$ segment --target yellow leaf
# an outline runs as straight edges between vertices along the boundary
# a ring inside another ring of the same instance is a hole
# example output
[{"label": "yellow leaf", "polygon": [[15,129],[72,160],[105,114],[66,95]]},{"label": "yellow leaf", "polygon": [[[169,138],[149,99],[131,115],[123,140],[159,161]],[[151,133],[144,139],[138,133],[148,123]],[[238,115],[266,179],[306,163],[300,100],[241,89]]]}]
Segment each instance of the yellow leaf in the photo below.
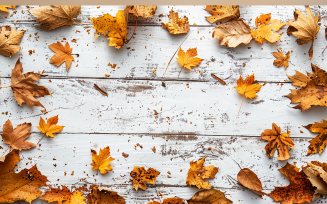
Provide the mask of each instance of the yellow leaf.
[{"label": "yellow leaf", "polygon": [[194,56],[197,56],[197,48],[189,48],[185,54],[181,47],[177,54],[178,56],[177,61],[179,62],[181,66],[189,70],[191,70],[191,66],[193,66],[194,67],[199,65],[203,60],[203,59]]},{"label": "yellow leaf", "polygon": [[133,6],[128,6],[129,8],[129,13],[130,13],[138,17],[139,16],[145,18],[151,18],[155,13],[157,9],[157,6],[153,5],[131,5]]},{"label": "yellow leaf", "polygon": [[72,49],[67,41],[64,47],[58,40],[57,43],[54,43],[48,46],[53,51],[57,53],[51,57],[50,62],[51,63],[57,66],[59,66],[64,62],[66,62],[66,71],[67,69],[67,72],[71,65],[71,62],[74,61],[74,57],[71,55]]},{"label": "yellow leaf", "polygon": [[37,126],[38,129],[45,134],[46,134],[47,137],[55,137],[54,133],[58,133],[65,127],[63,126],[56,125],[58,122],[58,115],[53,117],[52,117],[47,120],[47,125],[45,122],[43,118],[41,117],[40,116],[39,126]]},{"label": "yellow leaf", "polygon": [[6,57],[10,57],[21,49],[22,48],[17,45],[21,42],[21,38],[22,38],[25,31],[21,30],[18,30],[17,32],[16,28],[11,29],[9,26],[5,26],[1,27],[0,25],[0,54]]},{"label": "yellow leaf", "polygon": [[9,12],[8,8],[15,9],[16,9],[17,5],[0,5],[0,11],[3,11],[9,13]]},{"label": "yellow leaf", "polygon": [[88,200],[88,204],[124,204],[126,203],[124,198],[122,196],[118,195],[118,193],[114,191],[110,191],[109,189],[97,186],[91,186],[92,192],[88,194],[87,198]]},{"label": "yellow leaf", "polygon": [[256,93],[261,90],[262,85],[258,84],[253,84],[254,82],[254,74],[251,74],[253,75],[247,77],[243,83],[243,79],[240,75],[240,77],[237,82],[237,86],[235,87],[234,87],[238,92],[239,93],[243,95],[247,98],[252,99],[257,97]]},{"label": "yellow leaf", "polygon": [[205,17],[210,23],[214,23],[225,19],[228,20],[236,18],[239,18],[240,16],[239,6],[237,4],[236,6],[230,5],[207,5],[205,9],[203,9],[207,11],[213,16]]},{"label": "yellow leaf", "polygon": [[102,174],[106,174],[108,171],[112,171],[112,168],[109,163],[110,162],[116,159],[110,157],[110,149],[108,145],[106,148],[102,149],[100,149],[99,154],[98,156],[96,151],[91,149],[92,157],[92,161],[91,166],[93,166],[93,169],[91,170],[95,170],[99,169]]},{"label": "yellow leaf", "polygon": [[167,29],[170,34],[177,34],[188,33],[189,29],[190,29],[189,24],[188,18],[185,15],[183,18],[179,18],[178,16],[178,12],[173,12],[175,11],[171,10],[169,16],[170,22],[164,23],[162,23],[162,28]]},{"label": "yellow leaf", "polygon": [[48,190],[40,199],[44,200],[50,203],[51,202],[57,202],[57,204],[86,204],[85,199],[83,196],[83,193],[78,191],[71,192],[66,186],[62,186],[62,189],[59,188],[61,187],[55,188],[51,188],[49,192]]}]

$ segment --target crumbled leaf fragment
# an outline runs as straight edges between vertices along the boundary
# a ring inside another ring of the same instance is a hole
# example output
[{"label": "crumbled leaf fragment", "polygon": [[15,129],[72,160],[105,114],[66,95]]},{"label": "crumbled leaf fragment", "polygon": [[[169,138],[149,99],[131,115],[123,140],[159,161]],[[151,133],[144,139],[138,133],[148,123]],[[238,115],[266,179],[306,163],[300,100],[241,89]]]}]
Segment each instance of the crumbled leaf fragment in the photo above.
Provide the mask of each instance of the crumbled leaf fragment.
[{"label": "crumbled leaf fragment", "polygon": [[224,20],[236,19],[240,17],[239,5],[207,5],[205,9],[203,10],[205,10],[211,14],[213,16],[204,17],[211,23],[213,23],[218,22]]},{"label": "crumbled leaf fragment", "polygon": [[140,187],[142,190],[146,190],[146,183],[154,184],[157,176],[161,173],[160,172],[150,167],[148,170],[144,170],[146,169],[144,167],[134,166],[133,171],[131,171],[130,176],[132,177],[133,181],[133,188],[137,191]]}]

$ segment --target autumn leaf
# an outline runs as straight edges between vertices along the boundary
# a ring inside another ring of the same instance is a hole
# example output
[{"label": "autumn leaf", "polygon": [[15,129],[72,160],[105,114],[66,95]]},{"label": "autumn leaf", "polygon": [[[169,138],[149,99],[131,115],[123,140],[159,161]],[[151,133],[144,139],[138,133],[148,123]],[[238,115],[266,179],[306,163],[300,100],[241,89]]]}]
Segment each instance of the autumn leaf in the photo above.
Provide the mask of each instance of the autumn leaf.
[{"label": "autumn leaf", "polygon": [[241,19],[235,19],[222,24],[219,24],[216,28],[212,29],[214,30],[212,37],[219,40],[219,45],[221,45],[234,48],[241,44],[242,43],[246,45],[249,44],[252,39],[251,30],[248,24]]},{"label": "autumn leaf", "polygon": [[42,30],[52,30],[65,25],[70,26],[72,26],[72,23],[76,21],[73,20],[81,13],[81,6],[75,5],[58,5],[56,6],[52,5],[50,6],[42,6],[35,8],[30,9],[28,10],[33,16],[37,18],[36,21],[37,22],[42,24]]},{"label": "autumn leaf", "polygon": [[127,36],[127,32],[128,14],[129,10],[127,6],[124,10],[119,10],[116,15],[116,17],[114,17],[107,13],[102,16],[96,18],[94,17],[92,18],[93,28],[96,29],[95,38],[99,37],[99,33],[103,34],[105,36],[110,40],[108,46],[114,46],[118,49],[122,47],[124,44],[128,42]]},{"label": "autumn leaf", "polygon": [[91,166],[93,166],[93,169],[91,170],[95,170],[99,169],[102,174],[106,174],[108,171],[112,171],[112,168],[109,163],[110,162],[116,159],[110,157],[110,150],[109,146],[108,146],[103,149],[100,149],[99,154],[98,156],[96,151],[91,149],[92,157],[92,161]]},{"label": "autumn leaf", "polygon": [[278,19],[271,20],[271,13],[267,13],[269,14],[263,14],[256,18],[255,23],[257,28],[256,30],[252,29],[251,30],[251,34],[254,39],[261,44],[263,44],[264,39],[271,43],[275,43],[276,42],[281,38],[279,34],[275,32],[280,31],[278,30],[287,24],[285,22],[281,22],[281,20],[276,20]]},{"label": "autumn leaf", "polygon": [[240,17],[239,5],[207,5],[205,9],[203,10],[205,10],[211,14],[213,16],[205,17],[210,23],[214,23],[223,20],[228,20],[238,18]]},{"label": "autumn leaf", "polygon": [[147,18],[151,18],[155,13],[157,9],[157,6],[153,5],[130,5],[132,6],[128,6],[129,12],[137,17]]},{"label": "autumn leaf", "polygon": [[3,11],[9,13],[9,12],[8,8],[12,9],[16,9],[17,5],[0,5],[0,11]]},{"label": "autumn leaf", "polygon": [[6,57],[10,57],[21,49],[22,48],[17,45],[21,42],[21,38],[22,38],[25,31],[21,30],[16,30],[16,28],[14,28],[11,30],[10,26],[5,26],[1,27],[0,25],[1,32],[0,33],[0,54]]},{"label": "autumn leaf", "polygon": [[203,157],[205,158],[200,159],[197,161],[191,161],[190,164],[190,168],[187,174],[186,184],[190,186],[197,186],[199,189],[204,188],[202,189],[207,189],[211,188],[211,186],[208,181],[207,183],[204,179],[210,178],[214,178],[217,172],[218,172],[218,168],[213,165],[207,166],[203,166],[204,163],[207,156]]},{"label": "autumn leaf", "polygon": [[66,186],[62,186],[61,190],[60,187],[56,188],[50,188],[50,190],[45,193],[40,199],[47,201],[49,203],[55,202],[58,204],[86,204],[85,199],[82,192],[78,191],[71,192]]},{"label": "autumn leaf", "polygon": [[262,85],[258,84],[252,84],[255,82],[255,78],[253,73],[252,75],[247,77],[244,82],[242,77],[241,75],[237,81],[237,85],[238,86],[234,87],[238,92],[240,94],[244,96],[249,99],[252,99],[257,97],[256,93],[261,90]]},{"label": "autumn leaf", "polygon": [[71,65],[71,62],[74,61],[74,58],[71,53],[72,52],[72,48],[70,48],[70,46],[68,42],[67,41],[64,47],[58,40],[57,43],[52,43],[54,44],[49,45],[49,48],[56,53],[56,54],[51,57],[50,62],[52,64],[59,66],[64,62],[66,62],[66,71],[68,71]]},{"label": "autumn leaf", "polygon": [[178,16],[178,12],[173,12],[175,11],[171,10],[169,16],[170,21],[166,23],[162,23],[162,28],[167,29],[170,34],[179,34],[188,33],[189,29],[190,30],[188,18],[185,15],[183,18],[179,18]]},{"label": "autumn leaf", "polygon": [[296,40],[297,44],[302,46],[312,42],[311,46],[308,52],[309,54],[309,59],[311,60],[313,56],[313,43],[320,28],[318,25],[318,21],[319,17],[317,14],[314,18],[312,12],[309,6],[307,6],[305,11],[306,15],[297,9],[295,9],[294,16],[294,20],[289,20],[288,23],[289,26],[287,30],[287,34],[290,36],[291,35],[295,36],[298,39]]},{"label": "autumn leaf", "polygon": [[313,133],[318,133],[320,134],[308,142],[310,142],[310,144],[308,148],[308,152],[307,156],[313,154],[317,153],[321,154],[324,150],[327,144],[327,121],[323,119],[321,123],[316,122],[315,124],[310,124],[304,127]]},{"label": "autumn leaf", "polygon": [[202,190],[193,195],[193,196],[189,201],[188,199],[188,204],[231,204],[233,203],[231,200],[227,199],[224,193],[218,190],[214,189],[210,189],[206,190]]},{"label": "autumn leaf", "polygon": [[42,195],[42,191],[38,188],[45,186],[48,181],[46,177],[37,169],[36,165],[29,169],[24,169],[18,173],[16,173],[13,171],[16,164],[19,160],[19,154],[18,150],[13,150],[7,155],[3,163],[0,160],[0,203],[12,203],[16,201],[25,201],[30,203],[37,198]]},{"label": "autumn leaf", "polygon": [[287,76],[292,80],[293,85],[302,87],[299,89],[291,89],[291,93],[285,96],[291,99],[291,103],[301,103],[292,108],[299,109],[302,111],[308,110],[312,106],[327,106],[327,72],[313,64],[311,64],[313,74],[307,73],[307,76],[297,71],[295,76]]},{"label": "autumn leaf", "polygon": [[147,189],[146,188],[146,182],[152,184],[154,184],[157,176],[161,173],[160,172],[150,167],[148,170],[147,169],[146,171],[144,167],[134,166],[133,171],[130,172],[130,175],[133,179],[133,187],[137,192],[138,188],[141,188],[143,190]]},{"label": "autumn leaf", "polygon": [[290,52],[289,50],[285,56],[280,50],[276,50],[279,52],[272,52],[273,56],[276,58],[273,63],[273,65],[277,66],[278,67],[284,66],[285,70],[286,70],[287,66],[288,68],[289,63],[288,61],[290,57]]},{"label": "autumn leaf", "polygon": [[315,187],[315,195],[322,195],[327,194],[327,174],[326,170],[327,164],[313,161],[312,163],[308,163],[306,167],[303,167],[303,171],[306,175],[310,181],[313,187]]},{"label": "autumn leaf", "polygon": [[125,204],[125,199],[119,195],[118,196],[117,192],[111,191],[108,189],[101,187],[95,186],[91,186],[92,192],[88,194],[87,198],[88,200],[88,204]]},{"label": "autumn leaf", "polygon": [[286,132],[288,133],[281,133],[281,129],[274,123],[272,123],[272,129],[268,129],[264,130],[265,131],[261,133],[261,138],[270,142],[266,145],[265,150],[266,150],[266,154],[268,157],[272,157],[277,149],[278,155],[277,159],[280,160],[286,160],[290,158],[290,154],[288,148],[293,149],[294,148],[294,144],[289,136],[289,131]]},{"label": "autumn leaf", "polygon": [[203,59],[196,57],[197,55],[197,48],[189,48],[186,52],[186,53],[180,48],[177,55],[178,57],[176,58],[179,63],[182,67],[187,69],[191,71],[191,66],[194,67],[198,66],[203,60]]},{"label": "autumn leaf", "polygon": [[184,201],[184,199],[176,197],[174,198],[168,198],[164,199],[162,203],[155,201],[147,203],[149,204],[182,204],[186,203]]},{"label": "autumn leaf", "polygon": [[239,183],[240,183],[245,187],[249,189],[258,195],[262,198],[266,194],[262,192],[262,186],[261,182],[257,176],[254,172],[247,168],[243,168],[245,169],[241,169],[237,175],[237,179]]},{"label": "autumn leaf", "polygon": [[284,187],[276,187],[274,188],[276,189],[267,195],[274,199],[274,201],[279,202],[282,204],[301,204],[307,202],[311,202],[313,198],[314,193],[314,189],[307,177],[303,171],[299,172],[299,169],[295,166],[288,163],[285,166],[278,170],[282,173],[282,174],[286,176],[290,183],[288,186]]},{"label": "autumn leaf", "polygon": [[55,137],[54,133],[58,133],[65,127],[63,126],[56,125],[58,122],[58,115],[53,117],[52,117],[47,120],[47,123],[45,123],[44,119],[41,117],[40,116],[39,126],[37,126],[38,129],[45,134],[46,134],[47,137]]}]

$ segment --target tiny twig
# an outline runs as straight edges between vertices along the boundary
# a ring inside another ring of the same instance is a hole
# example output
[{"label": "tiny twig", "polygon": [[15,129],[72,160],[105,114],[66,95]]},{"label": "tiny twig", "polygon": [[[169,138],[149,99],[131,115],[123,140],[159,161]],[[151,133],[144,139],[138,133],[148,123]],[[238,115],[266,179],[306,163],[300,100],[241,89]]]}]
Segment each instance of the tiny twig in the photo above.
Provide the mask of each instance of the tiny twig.
[{"label": "tiny twig", "polygon": [[11,84],[10,86],[2,87],[0,87],[0,89],[3,88],[7,88],[12,86]]},{"label": "tiny twig", "polygon": [[180,75],[183,68],[184,67],[182,67],[179,73],[178,77],[178,79]]},{"label": "tiny twig", "polygon": [[126,44],[132,39],[136,30],[138,20],[138,16],[136,19],[136,22],[134,30],[130,39],[127,40]]},{"label": "tiny twig", "polygon": [[245,97],[243,94],[243,97],[242,102],[238,113],[238,115],[240,111]]},{"label": "tiny twig", "polygon": [[38,145],[45,135],[44,133],[43,135],[36,145]]},{"label": "tiny twig", "polygon": [[294,67],[295,65],[293,63],[292,64],[290,60],[289,63],[293,65]]},{"label": "tiny twig", "polygon": [[73,55],[77,55],[75,56],[79,57],[79,54],[70,54]]},{"label": "tiny twig", "polygon": [[327,47],[327,46],[326,46],[322,53],[323,54]]},{"label": "tiny twig", "polygon": [[3,153],[0,158],[2,158],[6,152],[10,149],[10,146],[8,146],[8,147]]}]

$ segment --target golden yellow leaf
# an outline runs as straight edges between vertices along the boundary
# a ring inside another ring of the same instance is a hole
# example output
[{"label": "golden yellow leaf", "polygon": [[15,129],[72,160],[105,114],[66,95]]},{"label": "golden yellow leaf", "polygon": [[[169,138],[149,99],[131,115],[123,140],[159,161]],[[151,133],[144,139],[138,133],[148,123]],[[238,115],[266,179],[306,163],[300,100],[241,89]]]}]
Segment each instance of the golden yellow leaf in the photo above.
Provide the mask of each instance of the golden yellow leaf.
[{"label": "golden yellow leaf", "polygon": [[284,66],[284,67],[286,71],[287,66],[288,68],[289,63],[288,61],[290,57],[290,52],[289,50],[285,56],[279,49],[278,52],[272,52],[273,56],[276,58],[273,63],[273,65],[278,66],[276,67]]},{"label": "golden yellow leaf", "polygon": [[207,5],[205,9],[203,10],[205,10],[211,14],[213,16],[205,17],[210,23],[214,23],[223,20],[228,20],[238,18],[240,17],[239,5]]},{"label": "golden yellow leaf", "polygon": [[164,23],[162,23],[162,28],[167,29],[170,34],[179,34],[188,33],[189,29],[190,30],[188,18],[185,15],[183,18],[179,18],[178,16],[178,12],[173,12],[175,11],[171,10],[169,16],[170,22]]},{"label": "golden yellow leaf", "polygon": [[202,190],[193,195],[193,196],[190,200],[186,201],[189,203],[187,204],[231,204],[233,203],[231,200],[227,199],[224,193],[218,190],[214,189],[208,189],[206,190]]},{"label": "golden yellow leaf", "polygon": [[118,193],[105,188],[96,186],[91,186],[92,192],[88,194],[87,198],[88,200],[88,204],[125,204],[125,199],[119,195],[118,194]]},{"label": "golden yellow leaf", "polygon": [[9,12],[8,8],[12,9],[16,9],[17,5],[0,5],[0,11],[3,11],[9,13]]},{"label": "golden yellow leaf", "polygon": [[71,192],[66,186],[62,186],[61,190],[60,187],[56,188],[52,188],[43,195],[40,199],[44,200],[50,203],[52,202],[56,202],[58,204],[86,204],[85,199],[82,192],[78,191]]},{"label": "golden yellow leaf", "polygon": [[141,188],[143,190],[147,189],[146,188],[146,183],[154,184],[157,176],[161,173],[160,172],[150,167],[146,171],[144,167],[134,166],[133,171],[130,172],[130,175],[133,179],[133,187],[137,192],[138,188]]},{"label": "golden yellow leaf", "polygon": [[54,133],[58,133],[65,127],[63,126],[56,125],[58,122],[58,115],[53,117],[52,117],[47,120],[47,123],[45,123],[44,119],[41,117],[40,116],[39,126],[37,126],[38,129],[45,134],[46,134],[47,137],[55,137]]},{"label": "golden yellow leaf", "polygon": [[74,61],[74,57],[71,55],[72,49],[67,41],[64,47],[58,40],[57,43],[54,43],[50,45],[49,44],[49,48],[56,53],[56,54],[51,57],[50,62],[51,63],[57,66],[59,66],[64,62],[66,62],[66,70],[68,71],[71,65],[71,62]]},{"label": "golden yellow leaf", "polygon": [[258,84],[252,84],[255,82],[254,78],[254,74],[251,74],[253,75],[247,77],[243,83],[243,81],[242,75],[237,81],[237,85],[238,86],[234,87],[240,94],[245,96],[247,98],[252,99],[257,97],[256,93],[261,90],[262,85]]},{"label": "golden yellow leaf", "polygon": [[316,122],[316,123],[305,126],[304,127],[313,133],[319,133],[319,135],[309,141],[310,143],[309,147],[308,148],[308,155],[314,154],[319,152],[320,155],[324,150],[327,144],[327,121],[323,119],[321,123]]},{"label": "golden yellow leaf", "polygon": [[197,56],[197,48],[189,48],[186,53],[180,48],[177,55],[178,57],[176,58],[180,65],[184,68],[191,70],[191,66],[194,67],[198,66],[203,60],[203,59],[194,56]]},{"label": "golden yellow leaf", "polygon": [[21,30],[18,30],[17,32],[16,28],[11,29],[9,26],[5,26],[1,27],[0,25],[1,32],[0,30],[0,54],[6,57],[10,57],[21,49],[22,48],[17,45],[21,42],[21,38],[22,38],[25,31]]},{"label": "golden yellow leaf", "polygon": [[109,146],[103,149],[100,149],[99,154],[98,156],[96,151],[91,149],[92,157],[92,161],[91,166],[93,166],[93,169],[91,170],[95,170],[99,169],[102,174],[106,174],[108,171],[112,171],[112,168],[109,163],[110,162],[116,159],[110,157],[110,150]]},{"label": "golden yellow leaf", "polygon": [[131,5],[133,6],[128,6],[129,12],[137,17],[150,18],[154,15],[157,9],[157,6],[153,5]]}]

